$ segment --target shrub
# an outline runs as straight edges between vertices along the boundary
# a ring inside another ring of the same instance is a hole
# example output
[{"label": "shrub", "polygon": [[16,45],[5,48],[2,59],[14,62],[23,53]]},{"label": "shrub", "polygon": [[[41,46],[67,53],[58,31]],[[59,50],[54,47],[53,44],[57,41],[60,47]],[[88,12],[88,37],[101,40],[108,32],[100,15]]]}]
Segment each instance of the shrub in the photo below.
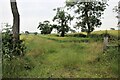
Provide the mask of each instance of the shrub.
[{"label": "shrub", "polygon": [[115,30],[115,28],[110,28],[111,30]]},{"label": "shrub", "polygon": [[84,37],[82,38],[88,37],[84,34],[80,33],[76,34],[68,34],[65,36],[70,37]]},{"label": "shrub", "polygon": [[35,32],[34,31],[34,35],[37,35],[39,33]]},{"label": "shrub", "polygon": [[26,48],[23,40],[20,40],[16,43],[13,42],[13,36],[9,28],[7,28],[5,32],[2,33],[2,56],[3,54],[2,62],[2,66],[3,78],[16,78],[20,76],[26,76],[28,74],[28,70],[31,70],[33,67],[33,63],[32,65],[31,60],[26,59],[24,56]]},{"label": "shrub", "polygon": [[86,35],[84,34],[79,33],[81,34],[75,34],[74,37],[86,37]]},{"label": "shrub", "polygon": [[29,31],[25,31],[26,36],[27,35],[30,34]]},{"label": "shrub", "polygon": [[9,28],[8,29],[7,27],[6,32],[2,33],[2,48],[3,58],[9,58],[10,59],[15,56],[20,56],[24,55],[25,50],[26,48],[23,42],[23,40],[20,40],[16,43],[13,42],[13,37]]}]

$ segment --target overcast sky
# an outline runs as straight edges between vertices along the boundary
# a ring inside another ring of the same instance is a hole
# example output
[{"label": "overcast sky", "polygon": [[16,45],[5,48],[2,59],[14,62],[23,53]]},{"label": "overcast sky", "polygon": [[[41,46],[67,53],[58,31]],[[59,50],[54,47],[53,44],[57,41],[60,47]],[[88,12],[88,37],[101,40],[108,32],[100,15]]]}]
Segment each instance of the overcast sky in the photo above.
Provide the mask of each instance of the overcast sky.
[{"label": "overcast sky", "polygon": [[[39,29],[38,31],[37,27],[39,23],[40,22],[46,20],[52,20],[55,15],[55,12],[53,10],[54,8],[61,7],[65,5],[65,0],[16,0],[17,2],[18,9],[20,16],[20,31],[24,31],[37,32],[35,31],[39,32]],[[104,30],[112,28],[116,28],[117,30],[117,22],[118,22],[117,18],[114,17],[117,15],[117,14],[112,11],[114,10],[112,10],[114,6],[118,5],[118,1],[120,0],[109,0],[108,5],[109,3],[109,5],[105,11],[103,17],[105,18],[102,21],[102,26],[98,29],[95,30],[100,30],[104,29]],[[0,22],[2,27],[3,24],[1,23],[9,23],[11,26],[13,22],[12,23],[13,19],[10,5],[10,0],[0,0],[0,14],[3,14],[1,15],[0,16]]]}]

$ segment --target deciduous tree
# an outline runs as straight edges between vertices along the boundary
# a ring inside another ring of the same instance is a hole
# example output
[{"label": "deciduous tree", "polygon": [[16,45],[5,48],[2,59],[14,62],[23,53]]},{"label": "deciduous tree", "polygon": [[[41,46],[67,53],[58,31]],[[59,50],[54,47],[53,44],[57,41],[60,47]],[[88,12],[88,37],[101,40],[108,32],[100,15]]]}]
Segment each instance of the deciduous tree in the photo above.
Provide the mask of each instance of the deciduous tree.
[{"label": "deciduous tree", "polygon": [[53,28],[52,27],[52,26],[48,20],[41,22],[39,22],[39,24],[38,29],[41,30],[41,34],[50,34],[51,33]]},{"label": "deciduous tree", "polygon": [[74,9],[74,12],[79,16],[76,17],[77,21],[76,23],[76,27],[81,27],[82,32],[83,31],[86,31],[88,35],[96,28],[94,27],[100,27],[102,23],[101,21],[101,17],[103,13],[106,8],[107,4],[108,3],[104,1],[92,2],[85,2],[82,0],[73,0],[69,1],[66,1],[66,5],[68,9]]},{"label": "deciduous tree", "polygon": [[66,12],[65,12],[63,8],[58,8],[53,10],[57,11],[56,15],[54,16],[53,21],[55,21],[60,25],[57,25],[57,28],[58,32],[61,32],[61,35],[59,36],[64,37],[65,33],[69,31],[70,27],[68,26],[68,22],[72,22],[70,21],[73,20],[73,16],[72,18],[71,15]]},{"label": "deciduous tree", "polygon": [[120,0],[118,3],[118,6],[115,6],[113,9],[114,13],[115,12],[119,14],[116,16],[118,19],[118,26],[120,29]]}]

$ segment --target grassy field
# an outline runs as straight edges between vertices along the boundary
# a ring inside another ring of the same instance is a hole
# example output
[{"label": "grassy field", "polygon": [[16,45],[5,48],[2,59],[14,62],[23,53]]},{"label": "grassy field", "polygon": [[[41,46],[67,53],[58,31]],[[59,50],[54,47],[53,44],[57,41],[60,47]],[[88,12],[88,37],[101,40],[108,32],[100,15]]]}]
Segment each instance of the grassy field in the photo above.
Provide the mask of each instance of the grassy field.
[{"label": "grassy field", "polygon": [[[120,36],[118,35],[120,32],[120,30],[108,30],[108,32],[107,30],[108,34],[110,34],[114,36]],[[91,33],[93,34],[102,34],[106,32],[106,30],[101,30],[103,31],[97,31]]]},{"label": "grassy field", "polygon": [[[118,49],[114,47],[109,48],[106,52],[103,53],[103,42],[101,41],[92,41],[92,38],[88,38],[66,37],[57,37],[53,35],[36,35],[30,34],[28,35],[21,35],[21,39],[24,39],[27,47],[25,56],[14,60],[12,60],[12,62],[6,65],[8,71],[12,70],[12,69],[7,67],[9,67],[9,64],[13,66],[14,66],[13,71],[11,71],[11,74],[7,74],[7,72],[6,70],[3,76],[6,77],[21,77],[40,78],[50,78],[48,77],[57,78],[101,78],[117,78],[118,76]],[[95,32],[94,34],[99,34],[99,32]],[[114,35],[118,35],[116,33],[112,32]],[[6,69],[5,67],[4,71]]]}]

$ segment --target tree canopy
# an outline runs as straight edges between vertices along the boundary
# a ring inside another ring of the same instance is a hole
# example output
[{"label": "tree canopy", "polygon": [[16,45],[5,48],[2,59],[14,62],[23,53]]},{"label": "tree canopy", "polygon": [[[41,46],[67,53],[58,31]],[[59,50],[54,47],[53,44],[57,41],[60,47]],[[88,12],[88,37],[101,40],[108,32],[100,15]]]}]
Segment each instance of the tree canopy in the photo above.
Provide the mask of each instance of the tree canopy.
[{"label": "tree canopy", "polygon": [[120,27],[120,0],[118,3],[118,6],[115,6],[113,9],[114,13],[115,12],[119,14],[116,16],[118,19],[118,27]]},{"label": "tree canopy", "polygon": [[64,8],[58,8],[53,10],[57,11],[55,17],[54,15],[53,21],[56,21],[59,25],[56,26],[56,27],[59,33],[60,31],[61,33],[61,37],[64,37],[65,33],[69,31],[70,27],[68,26],[68,22],[71,22],[73,20],[73,16],[72,18],[71,15],[66,12],[65,12]]},{"label": "tree canopy", "polygon": [[41,30],[41,34],[50,34],[52,30],[52,26],[48,20],[44,20],[46,21],[40,22],[39,23],[38,29]]},{"label": "tree canopy", "polygon": [[106,8],[107,4],[108,6],[107,2],[103,1],[93,2],[83,2],[80,0],[73,0],[69,1],[66,1],[66,7],[69,9],[74,9],[74,13],[79,15],[76,17],[77,21],[76,23],[76,27],[80,27],[79,28],[81,27],[81,31],[84,31],[88,33],[86,34],[90,34],[95,28],[96,27],[100,27],[102,23],[101,21],[101,17],[103,13]]}]

